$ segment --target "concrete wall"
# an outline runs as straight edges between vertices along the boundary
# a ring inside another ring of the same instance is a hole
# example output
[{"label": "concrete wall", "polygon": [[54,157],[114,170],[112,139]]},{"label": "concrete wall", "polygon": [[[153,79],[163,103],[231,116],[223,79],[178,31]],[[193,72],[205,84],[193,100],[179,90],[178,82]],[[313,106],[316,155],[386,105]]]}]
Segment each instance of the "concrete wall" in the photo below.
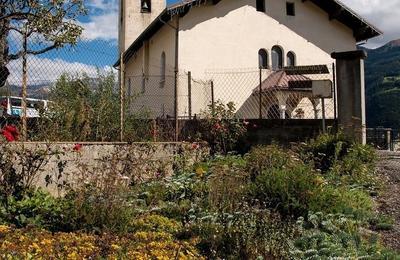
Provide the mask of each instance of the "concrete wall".
[{"label": "concrete wall", "polygon": [[[46,154],[45,158],[48,163],[41,167],[39,173],[34,183],[37,186],[41,187],[55,195],[62,195],[63,189],[58,189],[56,185],[65,181],[73,186],[81,184],[91,179],[99,176],[103,178],[108,174],[120,173],[123,178],[128,177],[127,182],[134,180],[138,181],[145,179],[160,177],[172,174],[174,165],[184,162],[189,166],[194,162],[202,159],[210,153],[206,144],[199,144],[199,147],[193,148],[192,144],[186,143],[139,143],[127,144],[123,143],[115,144],[107,144],[83,143],[79,151],[73,147],[76,145],[72,143],[54,143],[50,144],[40,143],[11,143],[8,148],[18,151],[33,151],[32,154],[39,150],[41,154]],[[46,175],[52,176],[54,182],[47,187],[45,180]],[[62,178],[58,179],[60,165],[63,167]],[[16,156],[15,160],[20,161],[20,157]],[[20,165],[16,161],[15,165]]]}]

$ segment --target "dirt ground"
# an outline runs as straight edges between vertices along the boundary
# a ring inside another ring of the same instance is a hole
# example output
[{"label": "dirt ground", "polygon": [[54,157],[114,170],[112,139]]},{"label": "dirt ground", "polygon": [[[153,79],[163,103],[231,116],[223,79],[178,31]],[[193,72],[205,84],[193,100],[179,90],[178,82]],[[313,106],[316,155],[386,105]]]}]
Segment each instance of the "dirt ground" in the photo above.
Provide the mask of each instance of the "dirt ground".
[{"label": "dirt ground", "polygon": [[400,252],[400,152],[379,151],[379,161],[377,167],[377,172],[383,179],[385,183],[384,189],[378,196],[376,200],[377,202],[377,212],[391,216],[395,221],[392,229],[387,231],[379,231],[380,234],[386,246]]}]

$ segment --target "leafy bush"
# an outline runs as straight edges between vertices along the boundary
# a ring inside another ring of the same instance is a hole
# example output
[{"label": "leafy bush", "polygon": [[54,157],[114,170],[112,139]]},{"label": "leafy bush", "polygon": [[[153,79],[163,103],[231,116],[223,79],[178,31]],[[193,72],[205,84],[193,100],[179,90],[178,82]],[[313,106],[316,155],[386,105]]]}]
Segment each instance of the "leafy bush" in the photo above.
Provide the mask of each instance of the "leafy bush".
[{"label": "leafy bush", "polygon": [[278,210],[283,216],[302,216],[308,212],[310,202],[312,201],[314,196],[319,196],[320,186],[317,180],[317,175],[307,166],[300,163],[298,165],[290,167],[274,168],[263,170],[262,173],[255,177],[255,181],[250,184],[250,195],[252,199],[256,199],[261,203],[265,204],[266,207]]},{"label": "leafy bush", "polygon": [[343,134],[339,133],[340,134],[326,134],[320,135],[316,138],[307,143],[303,144],[298,152],[302,155],[304,161],[308,163],[313,163],[315,168],[319,170],[323,173],[325,173],[329,171],[337,160],[339,160],[346,154],[348,149],[351,145],[351,143]]},{"label": "leafy bush", "polygon": [[212,160],[210,167],[210,174],[208,178],[208,183],[209,191],[208,196],[210,209],[214,211],[232,212],[240,208],[242,202],[246,197],[246,190],[248,182],[248,175],[245,170],[246,161],[239,156],[228,155],[224,157],[218,157]]},{"label": "leafy bush", "polygon": [[40,174],[43,170],[43,168],[49,161],[51,157],[59,153],[58,151],[52,150],[48,147],[44,148],[36,147],[27,148],[22,144],[6,144],[0,142],[0,204],[7,204],[9,197],[11,196],[15,199],[22,199],[26,193],[34,189],[34,184]]},{"label": "leafy bush", "polygon": [[296,231],[293,225],[285,222],[281,220],[279,215],[273,214],[266,210],[258,210],[251,207],[243,205],[242,210],[232,213],[210,213],[196,219],[192,227],[192,231],[195,235],[201,237],[198,246],[204,255],[211,259],[264,259],[279,258],[286,259],[289,257],[288,253],[291,246],[291,242],[295,235]]},{"label": "leafy bush", "polygon": [[331,214],[325,215],[321,213],[310,213],[306,220],[300,218],[298,222],[299,229],[301,230],[301,236],[295,242],[295,250],[291,251],[293,259],[330,259],[334,258],[355,259],[396,259],[396,253],[385,250],[378,242],[378,238],[376,234],[360,231],[361,224],[345,215],[337,214]]},{"label": "leafy bush", "polygon": [[39,227],[52,231],[66,230],[70,230],[69,224],[71,220],[67,217],[68,203],[66,200],[55,198],[49,194],[39,190],[25,194],[23,198],[17,200],[13,197],[8,197],[7,207],[1,208],[0,215],[0,221],[8,224],[12,224],[18,227],[24,227],[33,225]]},{"label": "leafy bush", "polygon": [[218,153],[227,154],[227,152],[233,151],[234,148],[240,137],[244,135],[246,131],[246,127],[240,120],[236,118],[235,114],[236,110],[234,103],[230,102],[225,105],[219,100],[213,105],[215,106],[210,105],[207,111],[204,112],[202,116],[204,118],[202,121],[202,139],[206,141],[210,144],[212,153]]},{"label": "leafy bush", "polygon": [[[86,75],[82,75],[78,76],[65,74],[61,76],[50,90],[49,97],[52,102],[49,105],[49,112],[46,112],[40,119],[35,130],[31,134],[31,140],[66,141],[116,141],[120,140],[120,99],[117,84],[117,76],[111,71],[107,73],[98,73],[96,81]],[[126,137],[126,141],[141,140],[137,134],[139,130],[146,141],[150,137],[149,124],[136,119],[140,117],[146,118],[148,111],[143,110],[133,114],[131,112],[124,122],[124,129]],[[128,106],[131,100],[127,100],[125,109],[128,111]]]},{"label": "leafy bush", "polygon": [[348,150],[341,160],[334,163],[330,172],[329,171],[329,175],[330,179],[340,185],[359,186],[369,191],[373,191],[381,186],[380,182],[375,174],[375,169],[376,155],[374,149],[371,147],[358,144],[353,144]]}]

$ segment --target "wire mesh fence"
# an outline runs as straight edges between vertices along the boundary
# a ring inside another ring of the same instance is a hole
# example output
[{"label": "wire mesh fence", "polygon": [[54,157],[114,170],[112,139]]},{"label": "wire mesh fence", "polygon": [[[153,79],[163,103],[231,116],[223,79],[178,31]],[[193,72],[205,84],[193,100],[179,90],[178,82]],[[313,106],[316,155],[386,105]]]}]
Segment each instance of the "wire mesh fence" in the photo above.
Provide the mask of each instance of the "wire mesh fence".
[{"label": "wire mesh fence", "polygon": [[[214,95],[214,100],[220,100],[224,103],[231,102],[235,103],[237,110],[237,117],[249,119],[322,119],[323,115],[327,119],[332,119],[336,118],[335,93],[333,65],[323,65],[285,68],[278,70],[260,69],[233,71],[211,71],[207,73],[213,85]],[[317,82],[328,82],[328,88],[330,85],[330,93],[323,100],[313,92],[313,86]]]},{"label": "wire mesh fence", "polygon": [[[8,37],[11,52],[18,52],[22,48],[22,55],[6,64],[9,75],[1,74],[7,79],[0,88],[0,127],[15,126],[17,132],[24,133],[22,140],[37,141],[71,141],[75,142],[96,141],[168,141],[179,140],[179,132],[188,131],[195,133],[196,129],[189,130],[185,122],[189,120],[201,119],[208,113],[212,113],[216,104],[230,102],[236,106],[236,117],[240,119],[307,119],[336,118],[334,75],[332,65],[305,66],[285,68],[279,70],[259,69],[209,70],[201,74],[182,71],[175,73],[174,67],[169,64],[143,71],[140,75],[131,74],[128,67],[123,75],[110,66],[119,58],[116,45],[105,41],[92,42],[79,41],[76,46],[55,49],[39,55],[27,55],[23,48],[35,48],[42,44],[37,40],[30,40],[23,46],[24,37],[11,33]],[[316,82],[327,82],[331,84],[330,94],[323,100],[312,91]],[[161,71],[157,76],[149,71]]]}]

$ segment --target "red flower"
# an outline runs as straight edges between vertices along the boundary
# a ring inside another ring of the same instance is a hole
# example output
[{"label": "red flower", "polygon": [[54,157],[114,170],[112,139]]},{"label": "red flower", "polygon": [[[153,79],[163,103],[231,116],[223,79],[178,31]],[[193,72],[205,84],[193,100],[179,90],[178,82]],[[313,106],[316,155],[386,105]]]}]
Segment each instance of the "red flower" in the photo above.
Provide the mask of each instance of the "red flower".
[{"label": "red flower", "polygon": [[13,125],[6,125],[0,132],[5,137],[8,142],[18,141],[19,133],[17,128]]},{"label": "red flower", "polygon": [[82,146],[82,144],[78,144],[80,143],[76,144],[75,144],[73,148],[73,151],[79,152],[81,150]]},{"label": "red flower", "polygon": [[215,129],[218,130],[222,128],[222,126],[218,123],[217,122],[214,126]]},{"label": "red flower", "polygon": [[199,148],[199,144],[195,143],[192,144],[192,149],[198,149]]}]

